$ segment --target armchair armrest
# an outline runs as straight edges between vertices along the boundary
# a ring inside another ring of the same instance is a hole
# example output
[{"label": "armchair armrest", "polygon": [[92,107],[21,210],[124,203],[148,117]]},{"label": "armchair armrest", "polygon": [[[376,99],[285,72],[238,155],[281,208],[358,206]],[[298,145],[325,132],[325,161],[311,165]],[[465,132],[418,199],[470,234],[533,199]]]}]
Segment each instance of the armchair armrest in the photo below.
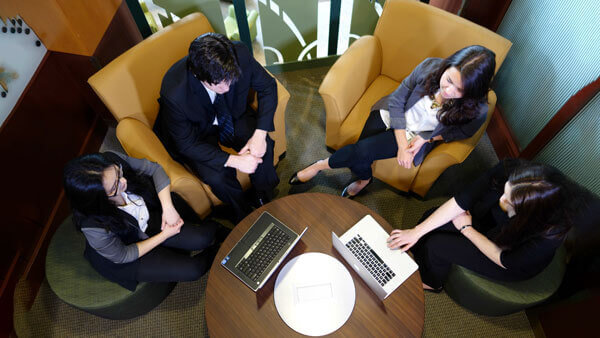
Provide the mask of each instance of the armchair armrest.
[{"label": "armchair armrest", "polygon": [[410,190],[422,197],[424,197],[438,177],[449,167],[455,164],[461,163],[468,155],[471,151],[474,148],[459,141],[455,141],[453,142],[439,145],[428,154],[420,165],[418,173],[412,183]]},{"label": "armchair armrest", "polygon": [[290,94],[282,84],[276,79],[277,84],[278,102],[277,108],[274,116],[274,120],[275,130],[269,133],[270,137],[275,141],[274,154],[274,165],[279,161],[279,157],[283,155],[286,151],[287,147],[286,131],[285,124],[285,115],[288,102],[290,98]]},{"label": "armchair armrest", "polygon": [[326,127],[328,130],[328,135],[332,131],[337,130],[352,109],[370,85],[381,72],[382,56],[381,46],[378,38],[373,36],[363,36],[352,44],[348,49],[335,63],[328,72],[319,88],[319,92],[323,99],[325,104],[326,114]]},{"label": "armchair armrest", "polygon": [[200,217],[204,217],[211,211],[211,204],[203,187],[200,180],[189,172],[179,163],[173,160],[152,130],[145,124],[133,118],[124,118],[117,124],[117,137],[128,155],[137,158],[144,158],[160,164],[165,170],[171,181],[171,191],[178,193],[194,210]]},{"label": "armchair armrest", "polygon": [[[265,69],[275,80],[277,84],[277,89],[278,101],[276,110],[274,116],[274,121],[275,131],[269,132],[269,136],[275,141],[274,154],[274,166],[279,162],[279,158],[286,152],[287,146],[285,123],[285,116],[287,104],[290,98],[290,94],[274,75]],[[258,110],[258,101],[256,93],[250,105],[254,110]]]}]

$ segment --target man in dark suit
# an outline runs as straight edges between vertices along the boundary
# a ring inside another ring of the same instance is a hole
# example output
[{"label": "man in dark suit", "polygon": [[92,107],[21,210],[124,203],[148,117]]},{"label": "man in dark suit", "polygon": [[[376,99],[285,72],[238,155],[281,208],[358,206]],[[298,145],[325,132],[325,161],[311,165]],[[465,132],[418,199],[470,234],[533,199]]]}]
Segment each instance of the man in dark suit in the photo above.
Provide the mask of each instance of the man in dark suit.
[{"label": "man in dark suit", "polygon": [[[191,43],[188,56],[176,62],[166,73],[161,86],[160,109],[153,129],[173,158],[188,165],[203,182],[207,183],[218,198],[233,207],[238,221],[252,210],[249,202],[245,200],[241,186],[236,177],[236,169],[249,174],[259,204],[268,202],[272,196],[272,190],[279,182],[273,163],[274,142],[266,133],[274,130],[273,118],[277,105],[277,83],[254,58],[244,44],[230,41],[222,34],[208,33],[198,37]],[[248,104],[248,98],[255,91],[258,97],[258,110],[254,111]],[[220,149],[219,143],[236,150],[238,154],[232,155]]]}]

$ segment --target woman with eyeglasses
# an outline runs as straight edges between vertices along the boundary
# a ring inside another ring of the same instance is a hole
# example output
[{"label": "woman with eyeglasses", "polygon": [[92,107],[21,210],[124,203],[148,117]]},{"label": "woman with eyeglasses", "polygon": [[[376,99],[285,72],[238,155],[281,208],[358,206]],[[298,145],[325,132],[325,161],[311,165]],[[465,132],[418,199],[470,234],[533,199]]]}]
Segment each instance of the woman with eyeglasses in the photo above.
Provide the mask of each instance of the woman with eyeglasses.
[{"label": "woman with eyeglasses", "polygon": [[477,273],[495,280],[514,281],[529,279],[539,273],[551,262],[556,250],[563,242],[572,225],[571,221],[586,204],[584,190],[571,182],[555,168],[546,165],[516,160],[505,160],[490,170],[438,208],[427,211],[417,226],[406,230],[393,230],[388,240],[388,247],[405,251],[410,249],[419,265],[424,290],[440,292],[452,265],[457,264]]},{"label": "woman with eyeglasses", "polygon": [[[170,179],[160,165],[143,159],[136,159],[120,154],[108,152],[85,155],[71,160],[64,168],[63,182],[66,195],[71,205],[75,225],[84,234],[87,243],[84,255],[98,272],[108,279],[134,291],[138,282],[160,282],[197,280],[208,270],[218,249],[217,243],[227,235],[228,229],[213,221],[200,221],[186,204],[176,195],[170,193]],[[199,223],[193,225],[183,220],[177,209],[185,211]],[[188,254],[171,248],[184,250],[188,252],[202,250],[202,252],[192,257]]]},{"label": "woman with eyeglasses", "polygon": [[495,54],[484,46],[472,45],[459,50],[447,58],[428,58],[421,62],[402,82],[394,92],[380,99],[373,106],[357,142],[340,148],[328,158],[318,161],[291,176],[288,184],[295,185],[306,183],[321,171],[336,168],[349,168],[357,178],[342,191],[342,197],[352,198],[362,192],[365,187],[372,182],[372,163],[377,160],[389,158],[396,158],[399,165],[407,169],[421,164],[425,157],[437,144],[469,138],[475,134],[486,120],[488,109],[487,96],[491,80],[495,70]]}]

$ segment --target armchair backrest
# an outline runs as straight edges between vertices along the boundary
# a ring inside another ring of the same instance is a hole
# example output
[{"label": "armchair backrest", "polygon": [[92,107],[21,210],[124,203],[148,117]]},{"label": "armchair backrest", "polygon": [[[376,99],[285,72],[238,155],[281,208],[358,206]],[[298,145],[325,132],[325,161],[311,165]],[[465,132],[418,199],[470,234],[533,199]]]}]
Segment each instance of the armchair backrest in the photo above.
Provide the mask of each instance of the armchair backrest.
[{"label": "armchair backrest", "polygon": [[211,25],[202,13],[193,13],[150,36],[115,59],[91,77],[87,81],[118,121],[128,117],[136,119],[151,127],[154,123],[159,110],[158,100],[163,77],[167,70],[178,60],[187,55],[189,46],[193,39],[206,32],[213,32]]},{"label": "armchair backrest", "polygon": [[512,44],[509,40],[485,28],[465,19],[430,5],[413,0],[389,0],[385,2],[383,11],[373,34],[380,40],[382,52],[382,68],[381,73],[397,81],[402,81],[418,63],[428,57],[446,57],[458,50],[469,45],[482,45],[496,53],[496,73],[504,60]]}]

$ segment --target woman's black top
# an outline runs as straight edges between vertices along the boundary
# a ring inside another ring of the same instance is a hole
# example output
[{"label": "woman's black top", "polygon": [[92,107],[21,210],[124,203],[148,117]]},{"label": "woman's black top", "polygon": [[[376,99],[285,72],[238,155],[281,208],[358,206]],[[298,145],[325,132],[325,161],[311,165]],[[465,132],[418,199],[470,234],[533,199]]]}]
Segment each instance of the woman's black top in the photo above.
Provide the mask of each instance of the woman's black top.
[{"label": "woman's black top", "polygon": [[[499,200],[503,193],[504,185],[512,171],[510,163],[515,160],[504,160],[454,196],[457,203],[463,210],[469,210],[473,219],[473,226],[492,241],[498,236],[503,227],[509,225],[510,217],[499,207]],[[540,235],[513,244],[511,248],[504,249],[500,256],[501,264],[514,275],[521,275],[524,279],[532,277],[539,273],[552,261],[555,251],[562,243],[563,237],[552,237]]]}]

